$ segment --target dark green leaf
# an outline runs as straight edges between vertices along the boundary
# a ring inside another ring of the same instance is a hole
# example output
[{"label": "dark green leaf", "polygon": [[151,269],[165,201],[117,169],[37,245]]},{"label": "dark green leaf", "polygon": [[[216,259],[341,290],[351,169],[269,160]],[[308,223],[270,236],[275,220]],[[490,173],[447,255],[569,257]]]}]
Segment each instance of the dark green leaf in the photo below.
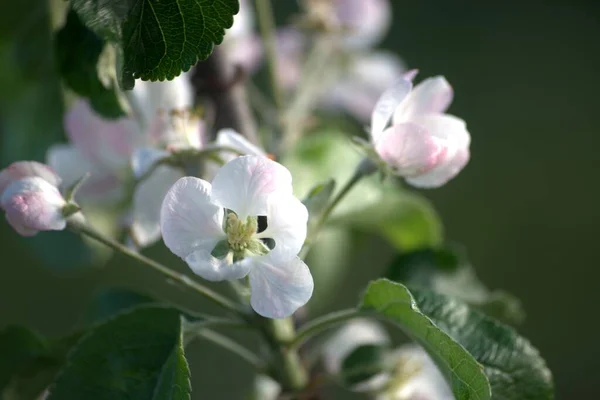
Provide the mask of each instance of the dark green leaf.
[{"label": "dark green leaf", "polygon": [[22,327],[10,326],[0,332],[0,397],[4,400],[33,400],[39,398],[40,394],[51,384],[64,361],[68,351],[80,337],[79,333],[55,340],[48,340]]},{"label": "dark green leaf", "polygon": [[359,346],[350,353],[342,362],[340,376],[345,384],[351,387],[365,382],[377,375],[384,372],[388,369],[386,363],[386,356],[391,351],[387,346],[368,344]]},{"label": "dark green leaf", "polygon": [[[55,40],[58,68],[67,86],[80,96],[88,98],[95,111],[108,118],[115,118],[125,115],[119,100],[116,81],[103,82],[109,75],[102,69],[114,68],[116,63],[101,63],[101,56],[105,47],[105,41],[83,25],[76,12],[71,10],[67,16],[66,24],[56,35]],[[106,54],[110,54],[110,48],[107,48]],[[101,81],[101,74],[106,75]]]},{"label": "dark green leaf", "polygon": [[489,318],[479,312],[470,309],[468,305],[439,294],[424,290],[416,290],[413,294],[419,309],[425,314],[440,328],[451,336],[476,358],[479,363],[483,365],[491,385],[494,400],[549,400],[554,398],[552,376],[543,359],[529,341],[522,337],[513,329]]},{"label": "dark green leaf", "polygon": [[391,280],[405,284],[411,288],[425,288],[461,300],[491,316],[503,322],[516,325],[523,321],[525,314],[520,301],[511,294],[498,290],[490,291],[477,277],[462,248],[455,246],[446,246],[439,248],[431,248],[418,250],[397,256],[390,267],[386,276]]},{"label": "dark green leaf", "polygon": [[432,357],[448,381],[457,400],[478,400],[491,399],[491,389],[488,379],[484,373],[482,367],[465,349],[431,321],[419,308],[408,289],[403,285],[384,279],[370,283],[362,299],[361,309],[374,311],[390,320],[402,328],[405,332],[416,340]]},{"label": "dark green leaf", "polygon": [[157,302],[151,297],[125,289],[119,288],[105,288],[96,292],[86,310],[84,320],[88,324],[100,322],[115,316],[117,314],[135,307]]},{"label": "dark green leaf", "polygon": [[207,58],[212,51],[214,45],[223,42],[224,30],[233,24],[233,15],[239,11],[239,0],[78,0],[74,0],[73,6],[86,25],[102,37],[118,44],[122,50],[123,54],[120,82],[124,88],[131,89],[134,85],[134,79],[155,80],[173,79],[183,71],[188,71],[198,60]]},{"label": "dark green leaf", "polygon": [[180,313],[175,309],[155,306],[137,307],[129,312],[123,313],[96,327],[83,337],[75,348],[70,352],[65,366],[51,389],[50,400],[84,399],[89,400],[129,400],[168,399],[177,400],[190,398],[189,369],[183,353],[182,332],[182,322]]}]

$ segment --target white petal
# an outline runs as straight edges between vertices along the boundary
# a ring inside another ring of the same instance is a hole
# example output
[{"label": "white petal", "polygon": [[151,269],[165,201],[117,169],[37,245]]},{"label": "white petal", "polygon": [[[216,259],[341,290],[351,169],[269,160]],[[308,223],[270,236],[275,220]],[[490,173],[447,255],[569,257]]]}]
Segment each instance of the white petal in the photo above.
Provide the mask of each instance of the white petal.
[{"label": "white petal", "polygon": [[[217,146],[224,147],[228,147],[238,151],[243,154],[248,155],[266,156],[265,152],[257,146],[250,142],[243,136],[232,129],[221,129],[218,133],[215,141]],[[220,156],[227,161],[229,161],[237,156],[229,152],[225,152]]]},{"label": "white petal", "polygon": [[162,149],[158,149],[150,147],[143,147],[135,149],[132,156],[131,163],[132,168],[135,178],[138,179],[148,172],[153,165],[157,162],[164,158],[168,157],[171,154],[167,151]]},{"label": "white petal", "polygon": [[262,400],[278,400],[281,392],[281,385],[277,381],[270,377],[266,375],[260,374],[255,379],[255,398]]},{"label": "white petal", "polygon": [[267,224],[267,228],[256,236],[260,238],[272,238],[275,242],[275,248],[271,251],[281,259],[291,259],[297,256],[301,249],[306,238],[307,230],[308,212],[303,203],[291,194],[281,193],[274,193],[268,198]]},{"label": "white petal", "polygon": [[175,182],[184,175],[182,172],[174,168],[166,166],[161,166],[154,170],[151,175],[137,186],[134,193],[133,202],[133,210],[131,230],[135,241],[140,247],[145,247],[153,243],[159,239],[161,235],[160,219],[161,207],[166,194]]},{"label": "white petal", "polygon": [[377,102],[372,113],[371,120],[371,135],[375,143],[388,124],[395,110],[402,101],[404,100],[411,90],[412,84],[409,80],[401,79],[383,93]]},{"label": "white petal", "polygon": [[463,149],[456,152],[453,157],[447,157],[445,161],[428,172],[418,176],[406,178],[406,181],[413,186],[421,188],[433,188],[441,186],[456,176],[467,164],[470,158],[470,153],[468,149]]},{"label": "white petal", "polygon": [[433,113],[443,113],[448,107],[452,101],[453,97],[453,89],[443,76],[436,76],[438,77],[429,78],[416,85],[409,95],[407,96],[405,100],[396,110],[393,118],[394,124],[405,122],[416,116]]},{"label": "white petal", "polygon": [[335,333],[325,344],[323,356],[326,370],[332,374],[338,374],[341,369],[342,362],[350,353],[358,347],[364,345],[385,345],[389,344],[389,339],[385,330],[381,325],[366,319],[355,319],[346,324]]},{"label": "white petal", "polygon": [[29,236],[35,233],[34,231],[51,230],[63,230],[66,226],[66,221],[62,214],[62,208],[66,203],[57,188],[40,177],[28,177],[14,181],[4,190],[0,199],[0,205],[5,210],[7,219],[19,233]]},{"label": "white petal", "polygon": [[170,81],[158,82],[136,80],[134,88],[129,94],[135,112],[141,115],[137,118],[141,118],[144,129],[148,129],[154,119],[160,111],[165,112],[173,110],[183,110],[193,106],[193,88],[190,81],[190,72],[179,75]]},{"label": "white petal", "polygon": [[344,34],[343,38],[345,46],[351,49],[362,49],[370,47],[374,45],[381,40],[388,30],[392,21],[392,12],[389,0],[344,0],[342,1],[335,1],[335,13],[342,27],[350,31]]},{"label": "white petal", "polygon": [[251,291],[251,305],[258,314],[268,318],[284,318],[291,315],[300,307],[306,304],[312,295],[314,284],[309,268],[301,259],[297,257],[290,260],[279,260],[270,253],[265,256],[250,258],[252,262],[252,268],[249,275]]},{"label": "white petal", "polygon": [[102,164],[114,170],[128,166],[129,158],[133,150],[142,139],[140,130],[136,122],[129,118],[121,118],[114,120],[104,119],[94,112],[87,101],[80,100],[72,106],[65,118],[65,128],[72,144],[86,157],[96,164]]},{"label": "white petal", "polygon": [[76,197],[78,201],[100,204],[114,203],[122,198],[124,189],[122,180],[116,175],[114,171],[99,163],[95,163],[83,154],[78,149],[71,145],[52,145],[47,152],[47,162],[60,176],[63,180],[63,186],[67,187],[71,185],[88,172],[89,177],[78,191]]},{"label": "white petal", "polygon": [[163,239],[167,247],[175,254],[184,259],[197,250],[205,250],[209,253],[213,250],[218,241],[225,238],[225,234],[222,228],[224,210],[210,202],[211,186],[208,182],[192,177],[185,177],[178,180],[169,190],[164,199],[161,210],[161,228]]},{"label": "white petal", "polygon": [[447,114],[429,114],[431,115],[420,116],[411,120],[413,122],[422,126],[435,137],[451,141],[457,148],[468,148],[471,140],[469,132],[467,130],[465,121],[457,117]]},{"label": "white petal", "polygon": [[394,125],[383,132],[380,137],[375,143],[375,148],[380,157],[393,168],[400,176],[412,176],[421,174],[430,170],[439,164],[445,157],[447,150],[444,140],[437,138],[432,135],[421,126],[413,123],[404,123]]},{"label": "white petal", "polygon": [[247,258],[241,261],[230,264],[229,260],[225,259],[219,259],[212,256],[210,251],[203,248],[195,251],[185,258],[185,260],[192,270],[196,274],[207,280],[213,281],[232,280],[244,278],[249,272],[253,265],[251,259]]},{"label": "white petal", "polygon": [[236,158],[223,166],[217,173],[212,183],[212,191],[211,198],[213,203],[236,212],[241,219],[251,216],[266,215],[268,208],[267,198],[274,192],[292,193],[292,178],[289,170],[280,164],[265,157],[249,155]]},{"label": "white petal", "polygon": [[61,182],[60,176],[48,166],[34,161],[21,161],[13,163],[4,169],[0,171],[0,194],[14,181],[27,177],[39,177],[45,180],[53,186],[59,186]]},{"label": "white petal", "polygon": [[435,400],[455,400],[450,387],[441,373],[433,361],[421,347],[412,344],[400,346],[394,355],[398,361],[398,371],[406,371],[406,375],[401,375],[397,377],[399,385],[393,386],[395,390],[387,399],[412,399]]}]

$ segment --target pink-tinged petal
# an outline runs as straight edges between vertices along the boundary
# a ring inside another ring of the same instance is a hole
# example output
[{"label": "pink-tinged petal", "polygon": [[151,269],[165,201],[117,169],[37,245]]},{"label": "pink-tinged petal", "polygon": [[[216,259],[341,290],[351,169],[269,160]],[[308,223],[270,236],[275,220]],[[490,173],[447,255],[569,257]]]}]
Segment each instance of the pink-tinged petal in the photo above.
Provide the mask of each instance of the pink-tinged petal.
[{"label": "pink-tinged petal", "polygon": [[433,169],[424,174],[412,177],[406,178],[406,181],[413,186],[421,188],[435,188],[443,185],[456,176],[467,164],[470,158],[470,153],[469,149],[459,149],[452,157],[448,157],[445,161]]},{"label": "pink-tinged petal", "polygon": [[416,85],[411,92],[397,109],[394,113],[393,122],[395,124],[409,121],[413,118],[426,114],[437,113],[442,113],[448,108],[452,101],[453,97],[453,89],[443,76],[436,76],[438,77],[429,78]]},{"label": "pink-tinged petal", "polygon": [[418,75],[419,71],[418,69],[411,69],[404,73],[403,76],[404,79],[412,82],[417,75]]},{"label": "pink-tinged petal", "polygon": [[4,169],[0,171],[0,194],[14,181],[27,177],[39,177],[45,180],[52,185],[58,187],[61,183],[61,178],[53,169],[46,165],[35,161],[19,161],[13,163]]},{"label": "pink-tinged petal", "polygon": [[292,178],[289,170],[280,164],[265,157],[250,155],[238,157],[224,165],[217,173],[212,183],[211,201],[215,204],[233,211],[242,219],[251,216],[267,215],[268,209],[268,197],[273,193],[278,192],[292,194]]},{"label": "pink-tinged petal", "polygon": [[371,47],[381,40],[387,32],[391,24],[392,18],[392,12],[389,0],[334,0],[335,14],[342,27],[350,31],[345,33],[343,37],[344,45],[351,49],[361,49]]},{"label": "pink-tinged petal", "polygon": [[132,157],[131,162],[132,169],[135,177],[138,179],[148,172],[152,167],[155,163],[169,156],[171,154],[165,150],[148,147],[142,147],[134,150]]},{"label": "pink-tinged petal", "polygon": [[105,204],[115,203],[123,197],[123,183],[113,170],[102,164],[94,162],[84,155],[76,148],[70,145],[54,145],[47,151],[47,162],[60,176],[63,180],[63,185],[66,187],[70,186],[88,172],[89,176],[76,194],[76,200],[84,203]]},{"label": "pink-tinged petal", "polygon": [[142,139],[140,130],[136,122],[129,118],[121,118],[114,120],[104,119],[94,112],[87,101],[81,100],[75,103],[65,117],[65,128],[72,144],[86,157],[95,164],[100,164],[112,169],[127,167],[132,151]]},{"label": "pink-tinged petal", "polygon": [[324,349],[323,358],[326,370],[332,374],[338,374],[341,369],[342,363],[349,354],[359,346],[368,345],[387,345],[390,341],[386,331],[381,325],[366,319],[354,319],[346,324],[335,333],[325,344]]},{"label": "pink-tinged petal", "polygon": [[250,302],[253,309],[259,314],[265,317],[278,319],[288,317],[308,302],[312,295],[314,286],[313,278],[308,267],[300,258],[296,257],[290,260],[281,260],[271,254],[264,256],[249,259],[252,263],[252,268],[249,275],[251,294]]},{"label": "pink-tinged petal", "polygon": [[460,118],[447,114],[428,114],[430,115],[420,116],[411,120],[413,122],[422,126],[435,137],[450,141],[457,148],[468,148],[471,140],[469,132],[467,130],[465,121]]},{"label": "pink-tinged petal", "polygon": [[374,142],[377,142],[379,138],[390,121],[396,109],[404,100],[410,92],[412,88],[412,83],[404,79],[400,79],[382,94],[379,98],[373,110],[371,118],[371,135]]},{"label": "pink-tinged petal", "polygon": [[[250,142],[244,137],[232,129],[221,129],[218,133],[215,142],[216,145],[220,147],[227,147],[235,150],[245,155],[267,156],[266,152],[257,146]],[[226,161],[230,161],[237,156],[229,152],[224,152],[220,156]]]},{"label": "pink-tinged petal", "polygon": [[380,137],[375,143],[375,149],[381,158],[383,160],[394,169],[397,174],[403,176],[411,176],[418,175],[431,170],[443,160],[447,151],[444,141],[437,138],[432,135],[420,125],[409,123],[405,123],[392,126],[384,131]]},{"label": "pink-tinged petal", "polygon": [[62,208],[66,203],[57,188],[40,177],[27,177],[13,182],[4,190],[0,199],[0,204],[6,213],[7,220],[15,229],[18,233],[28,236],[35,234],[35,231],[52,230],[63,230],[66,226],[66,221],[62,214]]},{"label": "pink-tinged petal", "polygon": [[210,254],[218,242],[226,237],[222,228],[224,212],[222,208],[211,203],[211,184],[195,177],[185,177],[180,179],[170,188],[165,197],[161,207],[160,220],[163,239],[167,247],[175,254],[185,260],[189,255],[196,251],[203,250]]},{"label": "pink-tinged petal", "polygon": [[211,255],[210,251],[203,249],[197,249],[184,259],[195,274],[207,280],[213,281],[232,280],[244,278],[250,271],[253,265],[249,258],[234,263],[230,263],[231,260],[223,259],[219,259]]},{"label": "pink-tinged petal", "polygon": [[183,173],[176,169],[166,166],[160,166],[146,179],[137,186],[134,193],[131,232],[137,245],[142,247],[146,247],[157,241],[161,235],[160,216],[163,200],[168,191],[178,179],[183,178]]},{"label": "pink-tinged petal", "polygon": [[300,251],[306,238],[307,230],[308,212],[304,204],[291,194],[283,193],[274,193],[268,198],[267,224],[267,228],[256,236],[260,238],[272,238],[275,242],[275,246],[272,252],[278,256],[278,259],[292,259],[296,257]]},{"label": "pink-tinged petal", "polygon": [[142,123],[142,127],[145,131],[151,126],[152,122],[159,112],[169,112],[173,110],[184,110],[193,106],[194,92],[190,80],[190,72],[179,75],[170,81],[158,82],[136,80],[134,89],[129,93],[130,99],[133,105],[133,111],[137,114],[138,118]]},{"label": "pink-tinged petal", "polygon": [[378,51],[354,57],[349,64],[347,70],[333,86],[330,90],[324,93],[324,105],[337,109],[345,109],[361,121],[367,122],[378,99],[385,90],[396,82],[406,69],[402,61],[393,53],[382,51]]}]

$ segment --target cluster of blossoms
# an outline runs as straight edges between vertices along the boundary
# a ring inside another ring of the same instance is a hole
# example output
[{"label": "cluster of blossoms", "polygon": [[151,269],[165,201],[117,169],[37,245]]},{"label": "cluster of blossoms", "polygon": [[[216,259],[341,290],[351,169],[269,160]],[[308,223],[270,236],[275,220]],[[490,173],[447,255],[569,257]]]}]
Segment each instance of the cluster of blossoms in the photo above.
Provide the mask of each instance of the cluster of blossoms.
[{"label": "cluster of blossoms", "polygon": [[[86,100],[75,101],[64,120],[69,143],[56,145],[48,150],[47,165],[34,162],[16,162],[0,172],[0,204],[11,227],[26,237],[45,230],[62,230],[68,225],[68,218],[82,210],[97,207],[114,210],[115,224],[127,231],[129,243],[140,249],[162,239],[168,248],[187,263],[194,274],[211,281],[247,279],[250,291],[250,304],[257,313],[268,318],[283,318],[291,315],[310,300],[314,285],[310,270],[299,255],[307,236],[308,210],[292,193],[292,176],[286,167],[269,158],[263,149],[229,128],[219,131],[211,142],[209,128],[194,109],[193,90],[187,73],[167,83],[137,82],[133,91],[127,95],[128,115],[111,121],[98,116]],[[445,113],[453,98],[453,90],[444,77],[429,78],[413,87],[416,71],[408,71],[396,56],[371,49],[384,35],[390,23],[390,3],[384,0],[309,0],[305,24],[325,30],[328,50],[339,56],[312,103],[327,109],[344,110],[364,122],[371,117],[366,153],[381,170],[402,177],[414,187],[437,188],[456,176],[469,160],[470,135],[463,120]],[[430,359],[420,349],[404,347],[394,351],[393,368],[358,388],[368,390],[380,399],[452,399],[450,391]],[[300,26],[278,31],[278,80],[290,93],[299,89],[305,78],[300,67],[313,39]],[[242,0],[242,9],[222,46],[232,61],[252,72],[260,66],[264,49],[253,32],[252,9]],[[332,374],[338,373],[345,358],[360,344],[389,344],[379,328],[360,321],[350,324],[325,346],[325,363]],[[86,173],[90,175],[72,199],[71,190]],[[217,159],[199,157],[209,150],[217,153]]]}]

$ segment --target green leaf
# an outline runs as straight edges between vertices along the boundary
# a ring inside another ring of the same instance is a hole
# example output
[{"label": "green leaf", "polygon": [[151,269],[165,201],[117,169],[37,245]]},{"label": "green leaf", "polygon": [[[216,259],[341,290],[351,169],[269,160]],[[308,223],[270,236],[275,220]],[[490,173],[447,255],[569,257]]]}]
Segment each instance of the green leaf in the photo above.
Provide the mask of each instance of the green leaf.
[{"label": "green leaf", "polygon": [[[394,182],[383,183],[378,176],[371,176],[359,182],[336,207],[330,219],[331,224],[380,235],[401,251],[409,251],[415,249],[440,245],[443,238],[443,228],[439,217],[429,202],[419,194],[402,189]],[[305,135],[283,161],[294,177],[294,188],[297,195],[302,196],[313,188],[314,183],[330,177],[340,186],[348,180],[361,160],[361,154],[348,137],[332,128],[327,128],[309,135]]]},{"label": "green leaf", "polygon": [[[490,399],[489,386],[495,400],[549,400],[554,399],[552,377],[544,361],[531,343],[519,335],[512,329],[470,308],[466,304],[427,290],[416,290],[411,294],[405,286],[385,279],[381,279],[370,284],[363,298],[363,309],[375,310],[398,324],[427,350],[448,380],[457,399]],[[489,383],[488,390],[486,381],[480,377],[482,366]]]},{"label": "green leaf", "polygon": [[490,291],[477,277],[474,269],[469,262],[463,249],[456,246],[443,246],[445,247],[423,249],[399,255],[392,263],[388,270],[386,277],[394,281],[405,284],[411,288],[423,288],[452,297],[465,302],[488,315],[506,323],[517,325],[525,319],[525,313],[520,302],[515,296],[500,290]]},{"label": "green leaf", "polygon": [[307,209],[310,217],[313,219],[321,215],[328,204],[335,189],[335,181],[331,179],[325,182],[315,185],[308,193],[303,202]]},{"label": "green leaf", "polygon": [[384,373],[389,369],[389,363],[386,356],[390,354],[390,350],[387,346],[371,344],[367,344],[359,346],[346,356],[342,362],[340,376],[344,384],[350,387],[365,383],[379,374]]},{"label": "green leaf", "polygon": [[31,400],[38,399],[42,392],[50,385],[64,361],[68,350],[74,345],[81,335],[77,333],[66,337],[53,340],[48,340],[32,332],[26,328],[17,326],[9,326],[0,332],[0,397],[4,400]]},{"label": "green leaf", "polygon": [[[97,113],[109,118],[115,118],[126,115],[120,103],[116,80],[116,74],[108,72],[115,66],[116,60],[110,60],[112,47],[106,46],[104,40],[83,25],[76,12],[71,10],[68,14],[65,25],[56,35],[55,42],[58,68],[64,81],[68,87],[80,96],[88,98],[91,105]],[[111,80],[111,74],[115,79]]]},{"label": "green leaf", "polygon": [[238,0],[80,0],[73,0],[73,7],[88,27],[105,39],[115,42],[122,51],[122,67],[119,80],[123,88],[130,89],[134,87],[134,79],[153,80],[173,79],[183,71],[188,71],[198,60],[207,58],[213,50],[213,46],[222,42],[225,29],[233,25],[233,17],[239,10]]},{"label": "green leaf", "polygon": [[84,320],[88,324],[104,321],[120,313],[142,305],[147,305],[158,301],[148,296],[125,289],[121,288],[104,288],[95,293],[86,310]]},{"label": "green leaf", "polygon": [[491,399],[491,390],[490,385],[481,365],[464,348],[438,327],[420,310],[409,290],[405,286],[384,279],[373,282],[369,285],[362,299],[361,309],[367,311],[372,310],[394,322],[418,342],[430,355],[439,367],[449,383],[457,400],[478,400]]},{"label": "green leaf", "polygon": [[70,399],[105,400],[190,399],[191,388],[189,380],[189,368],[183,352],[182,333],[182,318],[176,309],[154,306],[136,308],[129,312],[121,314],[96,327],[83,337],[76,347],[70,352],[65,366],[50,391],[49,400],[66,400]]}]

